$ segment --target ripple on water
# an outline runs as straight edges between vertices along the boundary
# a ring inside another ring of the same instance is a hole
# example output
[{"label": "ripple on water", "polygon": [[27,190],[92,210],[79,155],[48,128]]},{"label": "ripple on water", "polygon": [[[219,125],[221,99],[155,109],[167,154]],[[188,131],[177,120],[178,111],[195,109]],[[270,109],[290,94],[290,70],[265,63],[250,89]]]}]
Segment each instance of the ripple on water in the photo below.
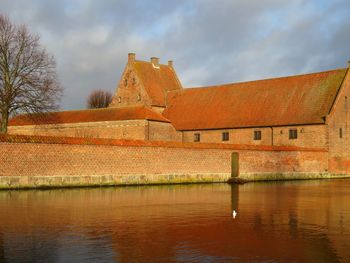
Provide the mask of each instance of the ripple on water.
[{"label": "ripple on water", "polygon": [[[233,186],[224,184],[204,185],[137,187],[56,190],[46,191],[30,191],[0,192],[0,211],[7,211],[0,214],[0,262],[128,262],[132,261],[151,262],[237,262],[241,261],[256,262],[350,262],[350,251],[349,247],[350,231],[350,180],[323,181],[283,183],[264,183]],[[237,217],[232,219],[232,210],[238,211]]]}]

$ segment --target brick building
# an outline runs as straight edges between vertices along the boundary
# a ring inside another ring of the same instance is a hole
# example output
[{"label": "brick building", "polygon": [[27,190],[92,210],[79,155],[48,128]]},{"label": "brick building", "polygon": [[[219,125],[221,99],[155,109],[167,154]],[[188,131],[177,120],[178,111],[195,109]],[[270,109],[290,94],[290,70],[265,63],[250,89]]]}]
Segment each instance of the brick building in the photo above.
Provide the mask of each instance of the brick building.
[{"label": "brick building", "polygon": [[13,134],[108,138],[159,141],[197,142],[284,146],[293,146],[326,148],[329,153],[329,168],[335,171],[350,171],[350,138],[348,129],[350,88],[350,76],[347,68],[309,74],[199,88],[183,88],[175,72],[172,61],[165,65],[159,63],[159,59],[153,57],[150,62],[136,60],[135,54],[129,53],[128,61],[109,108],[93,110],[66,111],[36,116],[18,116],[10,121],[9,133]]}]

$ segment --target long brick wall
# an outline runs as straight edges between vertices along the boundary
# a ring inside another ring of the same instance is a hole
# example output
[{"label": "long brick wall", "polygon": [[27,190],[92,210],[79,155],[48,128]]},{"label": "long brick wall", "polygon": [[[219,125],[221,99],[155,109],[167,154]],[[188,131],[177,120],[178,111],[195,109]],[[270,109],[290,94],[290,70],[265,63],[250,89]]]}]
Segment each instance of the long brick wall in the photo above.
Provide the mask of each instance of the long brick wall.
[{"label": "long brick wall", "polygon": [[265,179],[269,177],[274,178],[278,175],[293,177],[309,174],[313,176],[322,176],[327,173],[328,165],[327,152],[323,149],[310,149],[279,147],[267,147],[212,144],[186,144],[170,142],[154,142],[93,139],[51,138],[13,137],[0,140],[0,187],[41,186],[39,185],[54,186],[85,185],[118,184],[178,183],[201,182],[219,182],[226,181],[231,177],[232,153],[239,153],[239,176],[248,179]]}]

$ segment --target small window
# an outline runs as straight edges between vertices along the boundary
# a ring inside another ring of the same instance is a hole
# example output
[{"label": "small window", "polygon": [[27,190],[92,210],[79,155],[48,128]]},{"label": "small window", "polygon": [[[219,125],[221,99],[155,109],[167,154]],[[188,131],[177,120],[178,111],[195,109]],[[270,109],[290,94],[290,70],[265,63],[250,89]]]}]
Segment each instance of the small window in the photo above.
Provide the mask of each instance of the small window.
[{"label": "small window", "polygon": [[119,95],[118,99],[118,103],[121,103],[121,97]]},{"label": "small window", "polygon": [[229,141],[229,132],[223,132],[222,135],[222,141]]},{"label": "small window", "polygon": [[254,140],[261,140],[261,132],[259,129],[258,131],[254,131]]},{"label": "small window", "polygon": [[194,142],[200,142],[200,134],[199,133],[195,133],[194,136]]},{"label": "small window", "polygon": [[126,78],[124,81],[124,86],[127,86],[128,82],[128,80]]},{"label": "small window", "polygon": [[343,138],[343,132],[342,128],[339,128],[339,138]]},{"label": "small window", "polygon": [[297,129],[290,129],[289,132],[289,139],[297,139]]},{"label": "small window", "polygon": [[141,101],[141,96],[142,95],[138,94],[137,99],[139,101]]}]

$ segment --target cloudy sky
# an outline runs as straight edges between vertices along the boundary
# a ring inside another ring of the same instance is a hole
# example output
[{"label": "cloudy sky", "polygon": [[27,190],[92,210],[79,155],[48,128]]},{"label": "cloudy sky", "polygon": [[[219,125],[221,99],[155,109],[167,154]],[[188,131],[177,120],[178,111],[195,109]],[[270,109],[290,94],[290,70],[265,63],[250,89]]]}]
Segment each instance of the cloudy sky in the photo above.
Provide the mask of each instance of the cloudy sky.
[{"label": "cloudy sky", "polygon": [[26,24],[32,32],[40,35],[42,44],[56,58],[59,78],[66,91],[62,101],[62,109],[75,109],[84,108],[86,98],[93,89],[104,89],[114,91],[127,60],[127,53],[135,52],[138,59],[147,60],[153,56],[158,56],[163,64],[171,58],[183,86],[189,87],[250,80],[312,72],[344,67],[350,59],[350,0],[174,0],[170,1],[160,0],[30,0],[0,0],[0,13],[7,15],[15,23]]}]

